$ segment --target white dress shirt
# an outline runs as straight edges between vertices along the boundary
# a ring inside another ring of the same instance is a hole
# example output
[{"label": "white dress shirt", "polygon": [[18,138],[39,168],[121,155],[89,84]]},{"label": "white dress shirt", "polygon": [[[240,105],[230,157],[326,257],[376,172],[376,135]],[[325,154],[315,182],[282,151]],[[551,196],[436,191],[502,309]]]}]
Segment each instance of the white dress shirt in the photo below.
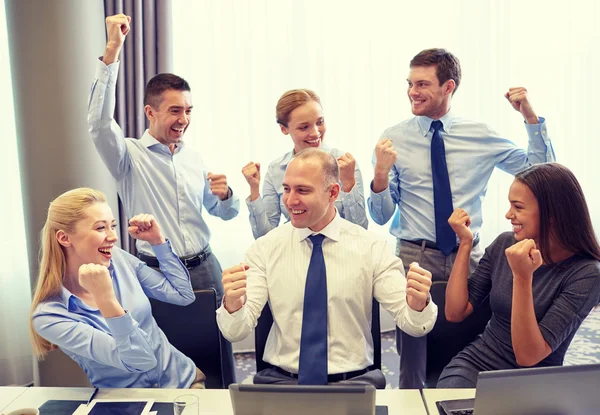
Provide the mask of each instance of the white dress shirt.
[{"label": "white dress shirt", "polygon": [[[423,336],[431,330],[437,317],[437,307],[432,301],[420,312],[410,309],[406,301],[406,281],[401,260],[397,258],[383,240],[374,234],[340,217],[336,212],[336,218],[319,233],[326,236],[322,245],[327,274],[328,314],[328,373],[332,374],[360,370],[373,364],[373,344],[371,334],[372,297],[376,298],[393,317],[396,323],[403,331],[414,336]],[[231,314],[222,306],[217,311],[217,321],[223,335],[230,341],[239,341],[246,337],[256,325],[263,308],[268,300],[272,311],[274,322],[267,340],[263,360],[293,373],[298,373],[298,369],[305,285],[313,245],[307,237],[314,233],[309,229],[295,229],[290,222],[274,229],[251,246],[246,256],[246,262],[250,267],[247,273],[247,302],[241,309]]]}]

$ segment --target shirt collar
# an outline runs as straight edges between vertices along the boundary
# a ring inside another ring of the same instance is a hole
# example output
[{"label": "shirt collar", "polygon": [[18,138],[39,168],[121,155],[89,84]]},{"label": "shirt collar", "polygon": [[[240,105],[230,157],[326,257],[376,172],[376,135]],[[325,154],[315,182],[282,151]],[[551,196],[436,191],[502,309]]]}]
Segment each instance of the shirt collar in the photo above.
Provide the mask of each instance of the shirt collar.
[{"label": "shirt collar", "polygon": [[[149,148],[155,146],[160,146],[170,153],[170,151],[168,147],[161,143],[149,133],[149,130],[147,129],[139,140],[142,144],[144,147]],[[176,146],[176,151],[177,151],[182,147],[184,146],[184,142],[180,141]]]},{"label": "shirt collar", "polygon": [[[294,150],[292,150],[284,155],[280,163],[279,163],[281,167],[286,167],[294,156]],[[330,148],[324,144],[322,144],[319,148],[325,151],[330,152]]]},{"label": "shirt collar", "polygon": [[[434,120],[426,116],[417,116],[417,125],[418,123],[420,133],[425,137],[430,132],[431,124]],[[444,116],[439,119],[442,123],[444,132],[449,133],[452,126],[453,115],[451,111],[448,111]]]},{"label": "shirt collar", "polygon": [[[341,229],[343,219],[340,217],[336,207],[336,213],[332,221],[324,228],[317,233],[322,234],[326,237],[335,241],[339,241]],[[306,239],[310,236],[316,233],[309,228],[295,228],[295,238],[298,243]]]}]

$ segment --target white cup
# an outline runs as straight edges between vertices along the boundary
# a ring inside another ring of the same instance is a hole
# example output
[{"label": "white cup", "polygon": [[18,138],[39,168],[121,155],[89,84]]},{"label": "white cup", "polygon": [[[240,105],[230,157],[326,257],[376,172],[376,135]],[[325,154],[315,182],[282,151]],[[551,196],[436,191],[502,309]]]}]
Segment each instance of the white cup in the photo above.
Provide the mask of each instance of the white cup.
[{"label": "white cup", "polygon": [[186,395],[181,395],[175,398],[173,402],[174,415],[199,415],[199,401],[198,396],[191,394],[184,394]]},{"label": "white cup", "polygon": [[16,409],[12,411],[5,414],[6,415],[39,415],[40,413],[38,409],[36,408],[19,408],[21,409]]}]

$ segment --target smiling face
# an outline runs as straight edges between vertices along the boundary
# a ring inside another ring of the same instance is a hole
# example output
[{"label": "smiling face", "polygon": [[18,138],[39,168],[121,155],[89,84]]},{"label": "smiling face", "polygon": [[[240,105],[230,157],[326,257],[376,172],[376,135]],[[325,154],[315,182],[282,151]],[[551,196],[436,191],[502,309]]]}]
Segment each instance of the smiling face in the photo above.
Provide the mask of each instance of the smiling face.
[{"label": "smiling face", "polygon": [[116,225],[115,220],[109,205],[105,203],[95,203],[86,208],[84,218],[76,223],[74,232],[68,234],[62,230],[57,232],[57,238],[60,244],[64,247],[66,255],[68,267],[77,269],[80,265],[92,263],[107,266],[109,266],[112,255],[111,251],[118,239],[116,231]]},{"label": "smiling face", "polygon": [[335,210],[334,203],[339,194],[340,188],[339,183],[325,184],[323,168],[317,159],[293,159],[287,166],[283,183],[284,192],[283,197],[283,202],[287,209],[292,225],[297,228],[309,228],[317,233],[330,223],[335,216]]},{"label": "smiling face", "polygon": [[407,92],[411,105],[412,114],[419,116],[426,116],[433,119],[439,119],[449,111],[452,92],[455,87],[455,82],[451,79],[440,85],[436,72],[436,66],[415,66],[410,68],[408,79],[407,78],[408,86]]},{"label": "smiling face", "polygon": [[526,239],[534,239],[538,244],[539,234],[539,224],[540,220],[539,207],[537,200],[527,185],[515,179],[512,184],[509,191],[509,196],[510,208],[504,217],[511,221],[516,241],[520,241]]},{"label": "smiling face", "polygon": [[150,122],[149,133],[158,141],[171,148],[180,141],[191,122],[192,103],[190,91],[185,91],[168,89],[162,92],[159,102],[158,108],[148,105],[145,106],[145,113]]},{"label": "smiling face", "polygon": [[280,125],[282,133],[291,135],[294,145],[294,153],[297,153],[307,148],[314,147],[319,147],[323,141],[326,130],[325,120],[323,115],[323,111],[321,106],[318,102],[311,100],[297,107],[290,113],[289,120],[287,127],[281,124]]}]

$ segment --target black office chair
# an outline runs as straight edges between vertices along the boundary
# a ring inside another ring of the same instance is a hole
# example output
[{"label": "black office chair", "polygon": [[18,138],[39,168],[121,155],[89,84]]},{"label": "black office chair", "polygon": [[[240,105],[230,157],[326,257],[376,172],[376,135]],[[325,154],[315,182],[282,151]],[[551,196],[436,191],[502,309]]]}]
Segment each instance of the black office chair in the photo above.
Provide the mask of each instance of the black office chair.
[{"label": "black office chair", "polygon": [[[273,323],[273,319],[269,303],[267,303],[264,308],[258,320],[257,326],[255,330],[255,342],[256,362],[257,372],[273,366],[263,360],[264,352],[267,338]],[[371,370],[381,369],[381,345],[380,322],[380,312],[379,303],[373,298],[372,313],[372,325],[371,332],[373,340],[374,354],[374,364],[368,368]]]},{"label": "black office chair", "polygon": [[187,306],[180,306],[151,299],[152,313],[158,325],[165,334],[170,343],[176,348],[194,361],[197,367],[203,371],[206,376],[205,386],[209,389],[226,389],[231,383],[235,383],[235,376],[231,346],[222,336],[217,325],[215,312],[217,308],[216,293],[214,289],[194,291],[196,299],[193,303]]},{"label": "black office chair", "polygon": [[445,314],[446,281],[437,281],[432,284],[430,292],[433,301],[438,307],[438,314],[436,322],[432,330],[427,336],[427,351],[425,388],[435,388],[440,375],[445,366],[462,350],[483,332],[491,317],[491,311],[488,299],[481,306],[462,322],[458,323],[447,322]]}]

